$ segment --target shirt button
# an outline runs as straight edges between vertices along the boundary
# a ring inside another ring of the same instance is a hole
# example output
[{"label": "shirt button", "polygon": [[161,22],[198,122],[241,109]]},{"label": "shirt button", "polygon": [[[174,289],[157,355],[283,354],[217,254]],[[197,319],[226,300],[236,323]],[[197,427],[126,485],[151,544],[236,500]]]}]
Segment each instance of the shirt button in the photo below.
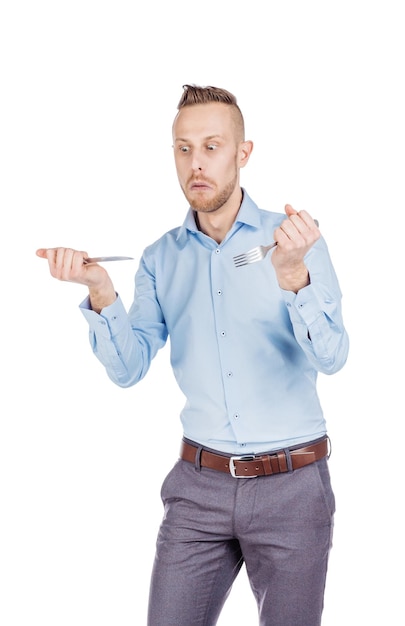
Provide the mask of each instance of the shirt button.
[{"label": "shirt button", "polygon": [[230,378],[233,376],[233,373],[229,371],[228,373],[227,371],[227,377]]},{"label": "shirt button", "polygon": [[234,417],[235,420],[239,419],[239,417],[240,417],[238,413],[235,413],[233,417]]},{"label": "shirt button", "polygon": [[219,248],[218,247],[215,251],[216,254],[220,254],[220,252],[221,252]]},{"label": "shirt button", "polygon": [[222,294],[222,290],[217,290],[217,295],[221,296]]},{"label": "shirt button", "polygon": [[226,335],[226,332],[225,331],[221,331],[220,335],[223,337],[227,336]]}]

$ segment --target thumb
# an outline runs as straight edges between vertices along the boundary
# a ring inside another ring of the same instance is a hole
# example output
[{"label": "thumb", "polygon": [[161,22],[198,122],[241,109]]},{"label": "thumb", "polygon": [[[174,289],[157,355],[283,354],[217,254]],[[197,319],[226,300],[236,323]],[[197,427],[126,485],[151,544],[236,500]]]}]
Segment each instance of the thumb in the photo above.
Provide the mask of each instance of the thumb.
[{"label": "thumb", "polygon": [[290,204],[286,204],[285,207],[285,212],[288,217],[289,217],[298,213],[297,211],[293,209],[293,208]]}]

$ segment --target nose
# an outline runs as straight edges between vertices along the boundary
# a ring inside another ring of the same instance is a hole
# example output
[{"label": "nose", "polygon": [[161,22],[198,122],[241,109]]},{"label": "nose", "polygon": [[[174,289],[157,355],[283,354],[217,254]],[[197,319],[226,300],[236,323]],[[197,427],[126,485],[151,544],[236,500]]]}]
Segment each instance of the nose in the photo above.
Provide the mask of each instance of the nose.
[{"label": "nose", "polygon": [[202,171],[203,167],[203,163],[201,154],[196,152],[194,152],[191,165],[192,168],[194,172]]}]

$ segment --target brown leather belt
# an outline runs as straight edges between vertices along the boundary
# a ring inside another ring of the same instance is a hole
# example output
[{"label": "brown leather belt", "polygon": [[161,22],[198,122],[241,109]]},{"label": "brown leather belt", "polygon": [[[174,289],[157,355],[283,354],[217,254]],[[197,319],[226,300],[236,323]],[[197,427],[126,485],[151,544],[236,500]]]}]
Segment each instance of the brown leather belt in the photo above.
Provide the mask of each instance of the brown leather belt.
[{"label": "brown leather belt", "polygon": [[328,437],[319,441],[301,448],[283,450],[268,454],[235,456],[228,456],[214,453],[184,441],[182,443],[180,454],[181,459],[195,464],[199,466],[228,473],[237,478],[250,478],[281,473],[299,469],[323,458],[329,454]]}]

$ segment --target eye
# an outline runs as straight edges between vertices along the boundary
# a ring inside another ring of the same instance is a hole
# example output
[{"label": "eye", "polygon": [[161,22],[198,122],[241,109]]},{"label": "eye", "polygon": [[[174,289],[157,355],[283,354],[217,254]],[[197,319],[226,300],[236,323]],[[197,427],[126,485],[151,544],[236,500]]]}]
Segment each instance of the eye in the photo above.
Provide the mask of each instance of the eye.
[{"label": "eye", "polygon": [[189,152],[190,149],[189,146],[180,146],[180,152],[185,153]]},{"label": "eye", "polygon": [[214,144],[209,144],[208,143],[207,148],[209,151],[213,151],[217,149],[217,146]]}]

